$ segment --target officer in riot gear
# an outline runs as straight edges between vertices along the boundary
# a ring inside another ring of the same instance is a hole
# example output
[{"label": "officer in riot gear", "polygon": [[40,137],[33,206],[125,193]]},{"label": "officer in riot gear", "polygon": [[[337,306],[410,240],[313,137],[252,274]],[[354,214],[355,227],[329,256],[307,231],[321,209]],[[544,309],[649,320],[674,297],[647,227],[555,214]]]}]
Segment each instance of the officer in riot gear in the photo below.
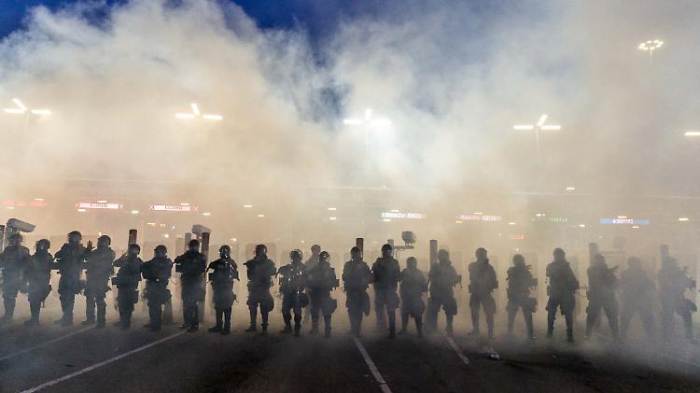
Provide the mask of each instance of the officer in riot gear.
[{"label": "officer in riot gear", "polygon": [[638,313],[643,325],[646,334],[648,338],[652,338],[654,334],[654,325],[651,307],[651,293],[656,290],[656,285],[643,268],[640,260],[635,257],[630,257],[627,262],[628,268],[622,272],[620,282],[621,296],[621,338],[625,338],[631,320],[635,313]]},{"label": "officer in riot gear", "polygon": [[363,315],[369,315],[370,309],[370,302],[367,290],[372,278],[371,272],[367,263],[363,261],[362,250],[358,247],[352,247],[350,253],[351,257],[350,261],[346,262],[343,269],[342,279],[344,283],[344,289],[346,293],[346,306],[348,311],[351,327],[351,334],[360,338]]},{"label": "officer in riot gear", "polygon": [[181,296],[183,304],[183,324],[179,327],[186,330],[191,333],[197,331],[199,327],[199,315],[198,304],[204,301],[206,292],[203,282],[205,273],[207,268],[205,255],[199,252],[199,241],[194,239],[189,242],[187,251],[183,254],[177,257],[174,262],[177,272],[181,273]]},{"label": "officer in riot gear", "polygon": [[686,270],[680,268],[675,258],[666,256],[662,260],[662,265],[657,274],[659,289],[659,293],[661,304],[660,316],[663,338],[669,341],[673,335],[674,324],[673,317],[676,313],[683,319],[685,330],[685,337],[690,343],[695,343],[693,332],[692,315],[697,309],[695,303],[685,297],[686,290],[695,288],[696,284],[694,280],[688,276]]},{"label": "officer in riot gear", "polygon": [[119,268],[117,274],[113,279],[113,284],[117,286],[118,290],[117,300],[120,319],[120,329],[124,330],[130,328],[132,314],[134,310],[134,306],[138,301],[138,285],[141,280],[141,267],[143,263],[138,256],[140,253],[140,246],[136,244],[130,244],[127,252],[114,262],[114,267]]},{"label": "officer in riot gear", "polygon": [[496,273],[493,267],[489,262],[487,250],[483,248],[478,248],[475,254],[477,260],[469,265],[470,284],[469,285],[470,298],[469,303],[471,310],[471,316],[473,328],[471,335],[480,335],[479,320],[479,309],[482,307],[486,317],[489,338],[493,338],[494,324],[494,315],[496,311],[495,301],[492,295],[493,291],[498,288],[498,283]]},{"label": "officer in riot gear", "polygon": [[68,234],[68,241],[55,255],[55,260],[54,269],[58,270],[60,276],[58,291],[60,296],[61,306],[63,314],[62,318],[54,322],[63,326],[68,326],[73,324],[73,312],[75,301],[75,295],[81,292],[84,286],[80,279],[82,270],[84,267],[86,257],[92,250],[86,248],[81,244],[82,236],[80,232],[73,231]]},{"label": "officer in riot gear", "polygon": [[141,265],[141,271],[142,277],[146,280],[145,297],[147,299],[149,311],[149,322],[145,327],[155,332],[161,330],[162,322],[163,307],[171,297],[171,293],[168,287],[169,282],[172,272],[172,261],[168,258],[166,245],[158,245],[154,250],[154,258],[146,262]]},{"label": "officer in riot gear", "polygon": [[524,257],[519,254],[515,254],[512,259],[513,265],[507,272],[507,277],[508,285],[507,292],[508,302],[507,306],[508,318],[508,335],[512,336],[514,322],[518,311],[522,310],[529,339],[534,339],[533,317],[537,304],[537,299],[530,296],[530,290],[538,285],[531,272],[531,266],[526,265]]},{"label": "officer in riot gear", "polygon": [[427,320],[430,331],[436,331],[438,315],[440,308],[444,309],[446,317],[446,332],[450,337],[453,333],[453,321],[454,317],[457,313],[457,303],[454,294],[454,286],[461,282],[461,277],[458,275],[449,258],[449,252],[442,248],[438,253],[438,263],[431,266],[429,273],[429,279],[430,285],[429,289],[430,297],[428,301],[428,307]]},{"label": "officer in riot gear", "polygon": [[553,337],[554,322],[556,318],[557,309],[560,309],[565,318],[566,323],[567,341],[573,344],[573,313],[575,305],[575,293],[579,287],[579,283],[569,263],[566,259],[565,252],[560,248],[556,248],[553,253],[554,261],[549,264],[546,268],[546,276],[549,284],[547,289],[549,297],[546,308],[548,315],[547,338]]},{"label": "officer in riot gear", "polygon": [[393,256],[393,247],[389,244],[384,244],[381,249],[382,256],[376,260],[372,266],[373,283],[375,294],[375,310],[377,317],[377,329],[381,331],[386,328],[386,318],[388,315],[389,327],[389,338],[395,338],[395,312],[399,305],[399,297],[397,293],[397,288],[401,273],[399,263]]},{"label": "officer in riot gear", "polygon": [[0,269],[2,269],[2,290],[5,314],[0,319],[0,323],[12,323],[18,292],[22,289],[23,275],[30,259],[30,253],[28,249],[22,245],[23,237],[18,233],[14,233],[8,238],[9,244],[0,255]]},{"label": "officer in riot gear", "polygon": [[[428,284],[426,278],[425,273],[417,268],[417,260],[414,256],[407,259],[407,268],[402,271],[400,276],[401,318],[402,325],[399,334],[402,335],[407,333],[407,328],[410,316],[414,318],[418,336],[422,336],[423,330],[423,314],[426,308],[422,296],[428,289]],[[437,311],[435,311],[435,316],[437,320]]]},{"label": "officer in riot gear", "polygon": [[589,339],[601,309],[605,311],[613,338],[619,340],[618,325],[618,304],[615,295],[615,291],[618,285],[618,280],[615,274],[616,267],[608,268],[604,256],[600,254],[596,254],[593,259],[591,266],[587,270],[589,286],[587,293],[589,304],[587,308],[586,331],[585,338]]},{"label": "officer in riot gear", "polygon": [[[321,246],[317,244],[311,245],[311,254],[304,264],[306,269],[308,270],[314,267],[318,264],[319,260],[319,255],[321,251]],[[305,324],[311,318],[310,313],[310,307],[306,307],[304,310],[304,314],[303,321]]]},{"label": "officer in riot gear", "polygon": [[266,245],[260,244],[255,247],[255,257],[245,263],[247,270],[248,284],[248,291],[249,293],[247,303],[250,313],[250,325],[246,332],[255,332],[257,329],[257,311],[259,306],[262,319],[262,332],[266,334],[268,326],[269,313],[274,309],[274,300],[269,290],[273,284],[272,279],[276,272],[276,268],[274,262],[268,258]]},{"label": "officer in riot gear", "polygon": [[31,314],[31,318],[24,323],[29,326],[39,325],[40,310],[43,303],[51,291],[50,280],[53,261],[53,256],[49,253],[50,243],[48,239],[41,239],[36,244],[35,249],[35,253],[30,259],[25,272],[25,278],[27,285],[28,297]]},{"label": "officer in riot gear", "polygon": [[97,244],[97,248],[92,251],[92,243],[88,242],[88,252],[85,259],[86,280],[86,284],[84,293],[86,298],[86,319],[82,325],[90,325],[95,323],[95,308],[97,308],[97,321],[98,327],[104,327],[106,319],[106,306],[105,299],[107,291],[109,290],[108,283],[110,277],[113,273],[113,265],[115,258],[115,252],[110,248],[111,242],[111,238],[106,235],[98,237]]},{"label": "officer in riot gear", "polygon": [[328,252],[322,251],[319,255],[319,263],[313,268],[307,270],[307,284],[310,293],[312,328],[310,334],[318,334],[319,314],[322,313],[324,318],[325,336],[328,339],[331,335],[331,317],[337,306],[337,300],[331,297],[331,291],[340,285],[336,276],[335,269],[331,267],[329,262],[330,256]]},{"label": "officer in riot gear", "polygon": [[[308,297],[304,292],[306,285],[306,267],[302,260],[303,258],[301,250],[296,249],[290,252],[290,263],[281,267],[278,271],[280,290],[280,294],[282,297],[282,313],[285,326],[281,333],[285,334],[294,332],[295,337],[300,335],[302,315],[302,309],[308,305],[309,301]],[[292,318],[292,310],[294,314],[294,330],[291,324]]]},{"label": "officer in riot gear", "polygon": [[234,280],[238,280],[238,271],[236,262],[231,257],[231,246],[224,245],[219,248],[219,259],[210,263],[207,269],[213,271],[209,275],[209,281],[214,292],[213,296],[216,318],[216,325],[208,330],[211,333],[220,333],[223,335],[230,335],[232,306],[236,296],[233,291],[234,287]]}]

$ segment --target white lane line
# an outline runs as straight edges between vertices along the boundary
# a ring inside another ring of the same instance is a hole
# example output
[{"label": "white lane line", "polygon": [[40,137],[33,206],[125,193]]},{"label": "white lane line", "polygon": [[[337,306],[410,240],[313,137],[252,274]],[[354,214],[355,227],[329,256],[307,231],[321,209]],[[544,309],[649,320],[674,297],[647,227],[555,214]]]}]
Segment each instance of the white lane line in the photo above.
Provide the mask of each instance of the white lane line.
[{"label": "white lane line", "polygon": [[463,353],[455,342],[452,337],[448,336],[446,336],[448,342],[452,348],[457,354],[460,359],[467,365],[471,364],[470,363],[468,359]]},{"label": "white lane line", "polygon": [[0,357],[0,361],[2,361],[21,355],[42,347],[65,339],[87,331],[95,328],[95,326],[90,326],[64,335],[23,350],[18,352]]},{"label": "white lane line", "polygon": [[369,355],[364,347],[358,338],[354,337],[353,339],[357,348],[360,352],[369,368],[375,379],[379,383],[381,390],[385,393],[391,393],[391,390]]},{"label": "white lane line", "polygon": [[31,393],[39,391],[75,377],[89,372],[137,353],[145,350],[182,335],[186,333],[185,330],[162,339],[140,347],[106,360],[85,368],[64,376],[45,383],[30,389],[22,391],[21,393]]}]

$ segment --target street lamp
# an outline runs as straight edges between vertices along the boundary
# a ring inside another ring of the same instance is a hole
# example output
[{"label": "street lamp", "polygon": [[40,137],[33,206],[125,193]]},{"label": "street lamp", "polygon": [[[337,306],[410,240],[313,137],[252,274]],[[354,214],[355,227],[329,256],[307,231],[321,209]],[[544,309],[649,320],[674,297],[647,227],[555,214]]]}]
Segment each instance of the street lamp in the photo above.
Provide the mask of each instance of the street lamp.
[{"label": "street lamp", "polygon": [[45,109],[31,109],[24,105],[22,101],[16,98],[11,99],[16,106],[13,108],[5,108],[4,111],[9,114],[14,115],[26,115],[31,114],[39,116],[48,116],[52,114],[51,110]]},{"label": "street lamp", "polygon": [[371,108],[367,108],[363,118],[347,118],[342,121],[345,126],[362,126],[365,134],[364,143],[364,148],[365,162],[368,158],[369,140],[369,133],[372,128],[386,127],[391,125],[392,123],[391,119],[383,117],[379,117],[375,118],[373,115],[373,111]]},{"label": "street lamp", "polygon": [[542,114],[535,125],[514,125],[512,130],[521,131],[534,131],[535,135],[538,161],[541,157],[540,142],[540,131],[558,131],[562,129],[562,125],[546,125],[545,123],[548,118],[548,114]]},{"label": "street lamp", "polygon": [[192,112],[182,113],[176,113],[175,116],[177,119],[186,120],[191,120],[201,118],[205,120],[214,121],[219,121],[223,119],[223,116],[216,114],[205,114],[200,111],[198,104],[192,102],[191,106]]},{"label": "street lamp", "polygon": [[663,46],[664,42],[660,40],[656,39],[654,40],[648,40],[643,42],[638,45],[638,49],[644,51],[648,52],[650,57],[650,61],[653,65],[653,54],[655,50],[657,50]]}]

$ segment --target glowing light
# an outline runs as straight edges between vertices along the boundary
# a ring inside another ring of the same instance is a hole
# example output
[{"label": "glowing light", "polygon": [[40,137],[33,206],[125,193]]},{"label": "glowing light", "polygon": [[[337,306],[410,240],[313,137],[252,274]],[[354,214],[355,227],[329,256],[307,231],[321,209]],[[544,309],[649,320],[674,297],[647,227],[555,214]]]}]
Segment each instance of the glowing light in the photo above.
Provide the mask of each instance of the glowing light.
[{"label": "glowing light", "polygon": [[197,118],[201,118],[205,120],[216,121],[224,120],[222,115],[214,114],[202,113],[197,103],[191,103],[191,107],[192,113],[176,113],[175,116],[177,119],[186,120],[192,120]]},{"label": "glowing light", "polygon": [[184,206],[189,206],[191,205],[187,202],[181,202],[181,205]]},{"label": "glowing light", "polygon": [[618,215],[617,218],[620,219],[627,219],[628,217],[624,215]]},{"label": "glowing light", "polygon": [[460,220],[456,220],[455,223],[457,224],[461,224],[464,222]]},{"label": "glowing light", "polygon": [[258,214],[257,217],[259,218],[263,218],[266,216],[263,214]]},{"label": "glowing light", "polygon": [[393,209],[389,211],[392,213],[398,213],[401,211],[397,209]]},{"label": "glowing light", "polygon": [[83,208],[80,208],[76,210],[79,211],[77,212],[83,213],[87,211],[87,210]]},{"label": "glowing light", "polygon": [[237,238],[231,238],[232,243],[233,242],[237,242]]},{"label": "glowing light", "polygon": [[558,125],[545,125],[549,115],[544,114],[540,116],[540,117],[535,125],[514,125],[513,128],[514,130],[523,131],[531,131],[533,130],[537,132],[542,131],[558,131],[562,129],[562,126]]},{"label": "glowing light", "polygon": [[12,100],[16,107],[14,108],[8,108],[4,109],[5,113],[16,115],[23,115],[29,113],[39,116],[47,116],[53,113],[48,109],[30,109],[20,100],[14,97]]},{"label": "glowing light", "polygon": [[572,192],[570,191],[575,191],[575,187],[571,186],[567,187],[566,186],[566,191]]},{"label": "glowing light", "polygon": [[653,52],[653,51],[662,47],[664,43],[664,42],[658,39],[654,39],[656,40],[648,40],[639,44],[638,49],[645,51]]},{"label": "glowing light", "polygon": [[107,200],[98,200],[97,202],[101,204],[107,203]]},{"label": "glowing light", "polygon": [[678,220],[680,222],[688,222],[689,220],[689,218],[687,217],[679,217]]},{"label": "glowing light", "polygon": [[168,238],[171,236],[168,234],[164,234],[163,236],[164,238]]},{"label": "glowing light", "polygon": [[584,228],[587,226],[584,224],[579,224],[579,227]]},{"label": "glowing light", "polygon": [[131,210],[131,211],[130,213],[134,215],[140,214],[139,213],[139,211],[137,210]]},{"label": "glowing light", "polygon": [[508,225],[509,225],[513,226],[517,224],[514,222],[509,222]]},{"label": "glowing light", "polygon": [[688,131],[683,134],[687,137],[700,137],[700,131]]},{"label": "glowing light", "polygon": [[335,211],[338,209],[334,207],[328,207],[327,210],[330,211]]},{"label": "glowing light", "polygon": [[334,221],[338,220],[336,219],[338,218],[333,216],[328,218],[330,219],[328,220]]},{"label": "glowing light", "polygon": [[391,219],[385,218],[384,217],[383,222],[391,222]]},{"label": "glowing light", "polygon": [[16,208],[13,206],[7,206],[6,209],[9,210],[13,210]]},{"label": "glowing light", "polygon": [[253,207],[253,205],[251,204],[247,204],[243,205],[244,208],[248,208],[248,209]]},{"label": "glowing light", "polygon": [[44,200],[43,198],[34,198],[34,201],[41,202],[45,201]]},{"label": "glowing light", "polygon": [[631,227],[633,228],[631,229],[639,229],[640,227],[636,225],[635,225]]},{"label": "glowing light", "polygon": [[384,127],[391,125],[392,123],[391,119],[383,117],[375,118],[373,115],[373,111],[371,108],[367,108],[364,113],[363,118],[347,118],[343,120],[343,124],[349,126],[365,125],[369,126]]},{"label": "glowing light", "polygon": [[152,222],[148,222],[147,225],[153,227],[157,226],[156,225],[156,223]]},{"label": "glowing light", "polygon": [[28,109],[19,99],[15,98],[12,99],[12,100],[21,110],[26,112]]},{"label": "glowing light", "polygon": [[202,215],[205,216],[211,216],[211,212],[203,212]]}]

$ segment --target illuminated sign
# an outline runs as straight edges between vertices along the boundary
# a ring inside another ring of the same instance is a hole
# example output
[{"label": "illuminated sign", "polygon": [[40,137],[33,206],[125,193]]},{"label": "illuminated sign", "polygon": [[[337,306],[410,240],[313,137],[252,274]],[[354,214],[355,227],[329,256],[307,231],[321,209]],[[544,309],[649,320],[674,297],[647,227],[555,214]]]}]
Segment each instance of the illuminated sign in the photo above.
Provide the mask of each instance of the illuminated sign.
[{"label": "illuminated sign", "polygon": [[84,202],[80,202],[75,205],[77,209],[97,209],[116,210],[123,209],[125,205],[116,203],[100,203]]},{"label": "illuminated sign", "polygon": [[459,220],[466,221],[478,221],[495,222],[502,221],[502,217],[500,216],[488,215],[479,215],[475,214],[469,215],[464,214],[459,216]]},{"label": "illuminated sign", "polygon": [[421,219],[426,218],[424,214],[416,213],[412,213],[390,212],[382,212],[381,214],[381,218],[386,219]]},{"label": "illuminated sign", "polygon": [[567,223],[569,218],[565,217],[551,216],[540,215],[536,215],[536,216],[533,220],[533,221],[538,222],[543,222],[562,223]]},{"label": "illuminated sign", "polygon": [[650,225],[650,219],[643,219],[621,218],[600,218],[600,224],[609,225]]},{"label": "illuminated sign", "polygon": [[198,207],[189,205],[174,205],[158,204],[150,205],[150,210],[157,211],[165,211],[186,212],[191,212],[198,211]]},{"label": "illuminated sign", "polygon": [[525,237],[524,234],[513,234],[515,235],[510,235],[509,238],[511,240],[524,240]]},{"label": "illuminated sign", "polygon": [[45,201],[41,200],[23,201],[7,200],[3,202],[3,206],[8,207],[46,207],[47,205]]}]

